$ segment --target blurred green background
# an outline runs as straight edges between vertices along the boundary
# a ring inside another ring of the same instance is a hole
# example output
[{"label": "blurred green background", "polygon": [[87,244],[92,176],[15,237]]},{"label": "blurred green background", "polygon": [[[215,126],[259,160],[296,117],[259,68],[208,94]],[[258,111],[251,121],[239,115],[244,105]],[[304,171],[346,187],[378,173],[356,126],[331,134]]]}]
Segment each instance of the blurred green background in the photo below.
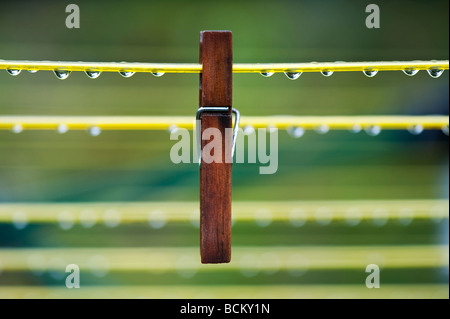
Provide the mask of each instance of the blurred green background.
[{"label": "blurred green background", "polygon": [[[367,1],[76,1],[81,10],[81,29],[67,29],[65,25],[67,1],[50,2],[4,1],[0,2],[0,60],[22,60],[165,62],[198,62],[199,32],[203,30],[233,30],[234,62],[284,62],[449,59],[449,1],[376,1],[381,10],[381,29],[367,29],[365,25]],[[19,135],[0,130],[0,203],[198,201],[198,164],[172,164],[168,155],[172,146],[168,132],[104,132],[95,138],[84,132],[24,132]],[[233,169],[233,201],[259,201],[254,207],[264,207],[264,201],[438,199],[448,199],[448,137],[438,131],[428,131],[417,137],[402,131],[383,132],[376,137],[332,131],[324,136],[309,131],[299,140],[279,131],[279,169],[275,175],[258,175],[258,164],[234,164]],[[328,79],[317,73],[304,74],[294,82],[279,73],[268,79],[255,74],[236,74],[233,79],[233,104],[242,115],[386,115],[449,114],[449,72],[434,80],[425,71],[409,78],[401,72],[380,72],[374,79],[354,72],[335,74]],[[198,104],[198,74],[168,74],[160,78],[138,73],[128,80],[114,73],[104,73],[95,81],[76,71],[66,80],[60,82],[51,71],[34,74],[25,72],[13,78],[3,71],[0,75],[0,115],[194,115]],[[355,228],[334,222],[326,226],[309,223],[300,229],[281,223],[273,223],[263,228],[250,222],[237,224],[233,227],[234,246],[290,246],[301,251],[301,246],[418,245],[448,243],[448,218],[439,224],[419,219],[407,227],[389,222],[382,228],[365,221]],[[99,225],[87,230],[78,225],[67,231],[55,225],[30,225],[21,231],[6,223],[0,225],[0,245],[6,249],[65,247],[123,247],[198,246],[198,230],[187,223],[170,223],[158,231],[146,225],[125,225],[112,229]],[[292,285],[301,289],[302,285],[335,285],[337,296],[345,296],[345,285],[364,285],[364,270],[312,270],[298,277],[282,271],[272,275],[254,273],[251,277],[227,268],[185,277],[174,274],[143,274],[135,272],[111,272],[100,279],[90,274],[83,278],[83,285],[207,285]],[[383,283],[411,285],[416,284],[448,284],[448,269],[419,268],[386,270]],[[0,267],[0,285],[63,285],[62,277],[19,271],[2,271]]]}]

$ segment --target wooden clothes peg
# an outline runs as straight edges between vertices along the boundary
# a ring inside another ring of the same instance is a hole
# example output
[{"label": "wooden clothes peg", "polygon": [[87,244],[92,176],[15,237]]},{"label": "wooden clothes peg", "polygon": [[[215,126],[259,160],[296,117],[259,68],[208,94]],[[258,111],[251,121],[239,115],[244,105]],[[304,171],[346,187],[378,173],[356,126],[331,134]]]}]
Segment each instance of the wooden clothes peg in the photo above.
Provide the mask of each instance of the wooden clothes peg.
[{"label": "wooden clothes peg", "polygon": [[[225,138],[232,126],[232,33],[228,31],[202,31],[200,35],[200,61],[202,68],[200,75],[200,107],[197,116],[201,124],[201,128],[198,133],[202,136],[204,131],[209,128],[215,128],[220,130],[222,138],[222,153],[209,154],[215,159],[210,163],[206,163],[201,156],[200,161],[200,246],[202,263],[228,263],[231,259],[231,177],[232,162],[225,160],[233,145],[231,139]],[[201,139],[201,150],[210,141]]]}]

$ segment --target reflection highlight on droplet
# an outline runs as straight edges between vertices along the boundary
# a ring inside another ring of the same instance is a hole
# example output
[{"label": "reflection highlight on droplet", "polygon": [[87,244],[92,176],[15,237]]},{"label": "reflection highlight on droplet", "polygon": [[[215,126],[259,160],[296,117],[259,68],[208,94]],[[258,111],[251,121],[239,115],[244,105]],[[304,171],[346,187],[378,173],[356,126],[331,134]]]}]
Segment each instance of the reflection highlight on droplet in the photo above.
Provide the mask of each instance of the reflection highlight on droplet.
[{"label": "reflection highlight on droplet", "polygon": [[135,73],[136,72],[126,71],[120,71],[119,74],[124,77],[127,78],[128,78],[132,77]]},{"label": "reflection highlight on droplet", "polygon": [[275,74],[273,73],[275,72],[264,71],[266,72],[263,72],[259,73],[264,77],[270,77]]},{"label": "reflection highlight on droplet", "polygon": [[302,72],[285,72],[286,77],[291,80],[295,80],[299,78],[302,74]]},{"label": "reflection highlight on droplet", "polygon": [[155,210],[151,212],[150,212],[148,216],[148,220],[150,227],[154,228],[155,229],[159,229],[163,228],[166,224],[166,217],[163,211],[159,210]]},{"label": "reflection highlight on droplet", "polygon": [[71,71],[67,70],[55,70],[53,71],[55,75],[58,79],[63,80],[67,79],[71,73]]},{"label": "reflection highlight on droplet", "polygon": [[443,71],[445,70],[436,68],[432,68],[428,70],[427,69],[428,74],[433,78],[438,78],[445,72]]},{"label": "reflection highlight on droplet", "polygon": [[10,75],[15,76],[19,75],[21,72],[21,70],[19,69],[6,69],[6,70]]},{"label": "reflection highlight on droplet", "polygon": [[12,223],[15,228],[19,230],[21,230],[25,229],[28,224],[28,219],[26,214],[22,211],[15,211],[12,215]]},{"label": "reflection highlight on droplet", "polygon": [[302,127],[298,127],[299,126],[295,127],[291,127],[287,128],[287,132],[290,136],[294,138],[298,138],[302,137],[305,133],[305,131]]},{"label": "reflection highlight on droplet", "polygon": [[409,76],[413,76],[416,75],[419,71],[419,70],[411,68],[409,68],[402,71],[404,72],[404,73]]},{"label": "reflection highlight on droplet", "polygon": [[366,69],[368,70],[364,70],[363,72],[366,76],[371,78],[377,75],[378,74],[378,70],[372,69]]},{"label": "reflection highlight on droplet", "polygon": [[101,71],[97,71],[88,70],[84,72],[89,78],[93,79],[97,79],[100,75],[102,73]]}]

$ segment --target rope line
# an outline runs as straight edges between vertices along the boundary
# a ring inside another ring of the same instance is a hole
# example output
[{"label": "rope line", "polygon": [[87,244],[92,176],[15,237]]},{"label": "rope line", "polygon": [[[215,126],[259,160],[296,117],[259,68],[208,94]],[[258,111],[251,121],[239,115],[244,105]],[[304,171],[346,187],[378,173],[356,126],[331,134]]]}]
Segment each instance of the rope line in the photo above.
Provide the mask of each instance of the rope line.
[{"label": "rope line", "polygon": [[[192,130],[195,126],[195,118],[187,116],[70,116],[0,116],[0,130],[11,130],[17,133],[27,130],[61,130],[63,126],[64,130],[87,130],[94,127],[104,130],[165,130],[178,127]],[[353,130],[376,126],[381,129],[400,130],[418,128],[422,130],[448,130],[449,122],[449,116],[264,116],[248,116],[241,119],[241,127],[265,128],[276,127],[280,129],[289,129],[293,127],[300,127],[307,130],[313,130],[325,126],[329,129],[336,130]]]},{"label": "rope line", "polygon": [[[237,63],[233,64],[233,73],[262,73],[267,76],[272,73],[287,72],[329,72],[324,74],[325,75],[331,72],[366,71],[409,71],[411,76],[415,71],[426,70],[449,70],[449,60],[433,60],[431,61],[407,61],[365,62],[332,62],[290,63]],[[200,73],[202,69],[202,65],[197,63],[169,63],[107,62],[72,62],[50,61],[0,60],[0,69],[4,69],[17,72],[9,72],[13,75],[17,75],[19,70],[36,71],[53,71],[57,70],[64,71],[113,72],[147,72],[152,73],[157,76],[167,73]]]}]

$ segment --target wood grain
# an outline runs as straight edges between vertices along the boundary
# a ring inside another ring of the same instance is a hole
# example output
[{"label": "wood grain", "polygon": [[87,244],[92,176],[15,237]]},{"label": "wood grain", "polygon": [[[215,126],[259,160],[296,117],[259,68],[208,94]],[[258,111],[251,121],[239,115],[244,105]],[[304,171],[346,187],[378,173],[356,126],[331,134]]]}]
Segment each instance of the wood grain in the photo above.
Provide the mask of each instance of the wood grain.
[{"label": "wood grain", "polygon": [[[200,237],[201,259],[202,263],[226,263],[231,261],[231,163],[225,163],[226,148],[231,148],[230,138],[225,144],[225,128],[232,128],[232,117],[231,113],[232,101],[232,36],[230,31],[202,31],[200,38],[200,61],[203,67],[200,77],[200,107],[229,107],[229,112],[204,112],[201,118],[202,134],[205,129],[213,127],[219,129],[222,134],[222,154],[213,154],[214,161],[208,164],[203,161],[200,170]],[[202,143],[202,149],[210,141],[205,139]]]}]

